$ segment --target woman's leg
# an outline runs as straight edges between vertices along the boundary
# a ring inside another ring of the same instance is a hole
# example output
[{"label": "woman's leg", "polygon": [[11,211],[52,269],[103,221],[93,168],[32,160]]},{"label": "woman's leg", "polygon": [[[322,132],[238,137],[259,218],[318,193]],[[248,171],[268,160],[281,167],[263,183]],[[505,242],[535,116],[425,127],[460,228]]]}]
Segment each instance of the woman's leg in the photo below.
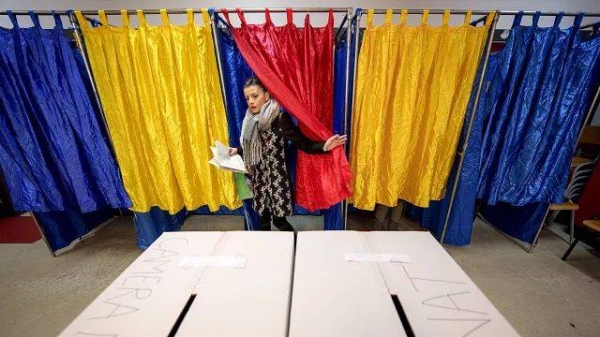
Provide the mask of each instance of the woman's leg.
[{"label": "woman's leg", "polygon": [[388,230],[389,222],[388,224],[388,219],[389,207],[381,204],[376,204],[375,211],[375,218],[373,224],[373,230],[376,231],[383,231]]},{"label": "woman's leg", "polygon": [[274,217],[273,220],[273,224],[281,231],[294,231],[294,229],[291,224],[287,221],[286,217]]},{"label": "woman's leg", "polygon": [[259,224],[259,230],[262,231],[270,231],[271,229],[271,217],[269,212],[268,211],[264,211],[266,212],[260,215]]}]

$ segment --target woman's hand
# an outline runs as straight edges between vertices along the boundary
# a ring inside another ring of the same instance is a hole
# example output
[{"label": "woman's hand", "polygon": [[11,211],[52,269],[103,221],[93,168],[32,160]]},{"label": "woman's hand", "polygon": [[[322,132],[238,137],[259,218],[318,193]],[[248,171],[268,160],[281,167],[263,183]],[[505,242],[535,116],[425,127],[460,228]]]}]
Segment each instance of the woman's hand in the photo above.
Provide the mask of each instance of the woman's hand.
[{"label": "woman's hand", "polygon": [[342,136],[336,134],[328,139],[325,144],[323,148],[324,151],[330,151],[339,146],[344,144],[347,140],[347,136],[346,135],[342,135]]},{"label": "woman's hand", "polygon": [[229,156],[233,156],[237,154],[238,154],[238,149],[233,147],[231,147],[228,152]]}]

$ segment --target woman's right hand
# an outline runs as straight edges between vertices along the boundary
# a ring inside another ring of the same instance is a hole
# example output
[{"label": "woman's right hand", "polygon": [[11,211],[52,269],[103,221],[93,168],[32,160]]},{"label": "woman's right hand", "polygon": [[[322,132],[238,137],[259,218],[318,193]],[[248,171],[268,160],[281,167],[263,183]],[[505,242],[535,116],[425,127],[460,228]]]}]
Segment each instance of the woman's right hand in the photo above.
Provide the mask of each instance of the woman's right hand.
[{"label": "woman's right hand", "polygon": [[233,156],[238,154],[238,149],[234,147],[230,147],[232,148],[229,148],[229,156]]}]

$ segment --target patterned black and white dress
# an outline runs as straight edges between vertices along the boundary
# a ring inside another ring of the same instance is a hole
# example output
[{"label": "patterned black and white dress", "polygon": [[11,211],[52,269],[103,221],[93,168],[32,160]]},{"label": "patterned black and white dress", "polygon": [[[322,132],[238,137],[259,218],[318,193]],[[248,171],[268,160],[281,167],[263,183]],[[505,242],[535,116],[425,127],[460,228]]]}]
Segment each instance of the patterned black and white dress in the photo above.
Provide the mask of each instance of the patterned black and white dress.
[{"label": "patterned black and white dress", "polygon": [[[252,168],[250,178],[254,192],[253,205],[254,210],[260,215],[268,214],[274,217],[284,217],[292,215],[293,210],[291,193],[288,173],[286,165],[285,152],[286,139],[290,141],[300,150],[312,154],[324,153],[323,149],[324,143],[313,141],[306,137],[292,121],[290,116],[286,113],[282,113],[273,122],[270,129],[259,131],[263,156],[258,164]],[[243,156],[243,150],[240,146],[237,151]]]}]

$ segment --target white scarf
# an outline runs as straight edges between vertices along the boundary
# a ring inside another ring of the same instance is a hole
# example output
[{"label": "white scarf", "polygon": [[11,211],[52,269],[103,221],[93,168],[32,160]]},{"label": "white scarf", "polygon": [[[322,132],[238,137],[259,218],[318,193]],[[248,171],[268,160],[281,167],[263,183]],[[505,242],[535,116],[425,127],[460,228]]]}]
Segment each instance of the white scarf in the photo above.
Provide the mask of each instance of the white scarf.
[{"label": "white scarf", "polygon": [[249,167],[252,167],[256,165],[261,161],[262,155],[261,141],[260,140],[259,131],[269,130],[273,121],[279,116],[280,110],[280,104],[274,99],[272,98],[262,106],[260,112],[254,115],[251,110],[247,109],[242,125],[240,140],[244,153],[244,160]]}]

